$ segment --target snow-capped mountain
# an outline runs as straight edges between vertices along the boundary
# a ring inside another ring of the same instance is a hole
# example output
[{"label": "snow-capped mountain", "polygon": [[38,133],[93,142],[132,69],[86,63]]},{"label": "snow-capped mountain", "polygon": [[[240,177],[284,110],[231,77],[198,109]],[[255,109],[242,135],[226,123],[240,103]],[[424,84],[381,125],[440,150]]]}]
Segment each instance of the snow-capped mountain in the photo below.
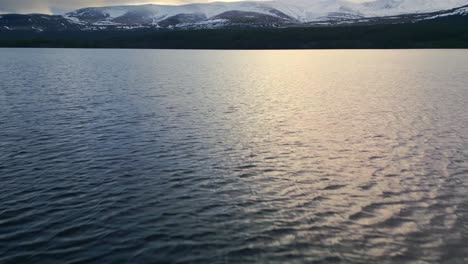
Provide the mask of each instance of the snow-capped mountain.
[{"label": "snow-capped mountain", "polygon": [[172,19],[172,24],[177,22],[181,24],[198,22],[221,16],[226,12],[236,11],[239,15],[247,11],[250,15],[259,14],[263,19],[267,16],[271,19],[276,18],[280,20],[305,22],[331,20],[338,20],[365,17],[375,17],[417,13],[424,13],[450,9],[468,4],[468,0],[377,0],[369,2],[357,3],[347,0],[274,0],[271,1],[216,2],[201,4],[192,4],[176,6],[162,5],[122,6],[88,8],[81,9],[65,14],[65,17],[78,23],[97,25],[157,25],[161,22],[168,24],[166,20],[177,16],[176,20]]},{"label": "snow-capped mountain", "polygon": [[80,9],[66,14],[63,16],[80,24],[105,25],[147,25],[172,24],[176,22],[183,23],[191,23],[198,22],[213,18],[222,16],[223,13],[235,11],[239,13],[247,12],[252,15],[256,14],[280,19],[293,20],[293,18],[288,16],[276,9],[262,2],[246,2],[217,2],[205,4],[193,4],[176,6],[164,5],[119,6],[108,7],[88,8]]},{"label": "snow-capped mountain", "polygon": [[363,3],[360,7],[360,12],[364,13],[368,16],[385,16],[405,14],[418,13],[425,13],[446,10],[467,5],[468,5],[468,0],[378,0],[371,2]]},{"label": "snow-capped mountain", "polygon": [[61,15],[0,15],[0,31],[11,30],[55,31],[78,30],[98,30],[113,29],[122,30],[142,28],[214,28],[239,26],[260,27],[275,27],[328,25],[360,23],[402,23],[411,22],[443,16],[465,16],[467,8],[460,7],[468,4],[468,0],[377,0],[369,2],[357,3],[346,0],[274,0],[267,1],[217,2],[202,4],[193,4],[176,6],[164,5],[147,5],[102,7],[84,8]]},{"label": "snow-capped mountain", "polygon": [[358,3],[347,0],[276,0],[263,3],[272,7],[300,21],[307,22],[322,20],[328,20],[330,16],[336,16],[336,14],[342,14],[346,16],[351,15],[357,17],[372,17],[391,16],[405,14],[425,13],[445,10],[468,5],[468,0],[377,0]]}]

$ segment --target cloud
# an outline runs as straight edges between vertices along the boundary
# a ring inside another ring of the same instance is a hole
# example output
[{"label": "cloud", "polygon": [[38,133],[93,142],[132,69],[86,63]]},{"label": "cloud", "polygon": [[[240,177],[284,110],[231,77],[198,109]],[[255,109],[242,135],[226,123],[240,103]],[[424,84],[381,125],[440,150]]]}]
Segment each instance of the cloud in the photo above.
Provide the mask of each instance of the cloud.
[{"label": "cloud", "polygon": [[47,1],[22,0],[0,0],[0,10],[3,12],[20,12],[24,13],[35,12],[49,12],[50,10]]}]

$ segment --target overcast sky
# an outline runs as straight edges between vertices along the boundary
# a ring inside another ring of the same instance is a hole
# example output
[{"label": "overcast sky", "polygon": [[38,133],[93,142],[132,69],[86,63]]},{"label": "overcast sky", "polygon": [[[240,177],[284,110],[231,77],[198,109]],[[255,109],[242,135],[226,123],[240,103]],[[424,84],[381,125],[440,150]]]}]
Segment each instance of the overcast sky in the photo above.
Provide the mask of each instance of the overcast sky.
[{"label": "overcast sky", "polygon": [[[83,7],[116,5],[129,4],[146,4],[150,3],[159,4],[180,4],[208,2],[211,2],[215,0],[141,0],[0,0],[0,13],[60,13]],[[366,0],[352,0],[357,2]]]}]

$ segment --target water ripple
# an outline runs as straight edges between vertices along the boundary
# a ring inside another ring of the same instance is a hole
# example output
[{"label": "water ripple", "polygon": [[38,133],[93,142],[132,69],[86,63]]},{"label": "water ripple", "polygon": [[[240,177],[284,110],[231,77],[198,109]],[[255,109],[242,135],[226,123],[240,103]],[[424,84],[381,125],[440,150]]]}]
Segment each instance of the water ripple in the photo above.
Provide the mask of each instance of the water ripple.
[{"label": "water ripple", "polygon": [[466,246],[468,242],[468,125],[467,52],[462,51],[200,51],[5,49],[0,51],[0,208],[0,263],[416,263],[464,263],[468,261]]}]

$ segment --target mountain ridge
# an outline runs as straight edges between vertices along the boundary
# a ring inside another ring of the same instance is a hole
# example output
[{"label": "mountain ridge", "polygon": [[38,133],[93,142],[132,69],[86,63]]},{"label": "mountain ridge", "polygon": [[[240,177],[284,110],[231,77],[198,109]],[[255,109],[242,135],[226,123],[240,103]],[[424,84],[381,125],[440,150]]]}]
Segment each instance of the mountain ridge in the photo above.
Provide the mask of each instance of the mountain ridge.
[{"label": "mountain ridge", "polygon": [[[315,2],[315,7],[319,6],[323,7],[321,16],[314,14],[314,19],[304,19],[303,16],[310,16],[308,9],[304,7],[301,14],[292,10],[306,4],[306,0],[289,0],[288,9],[282,5],[286,0],[257,2],[253,1],[233,2],[216,2],[204,4],[191,4],[179,6],[155,5],[143,5],[82,8],[62,15],[48,15],[40,14],[24,15],[14,14],[0,15],[0,31],[27,30],[39,32],[46,31],[63,31],[72,30],[79,31],[122,30],[155,29],[201,29],[235,27],[269,27],[273,28],[284,27],[319,26],[347,25],[354,24],[413,23],[423,19],[437,18],[441,16],[468,15],[464,8],[468,6],[468,0],[447,0],[449,5],[456,5],[467,2],[466,6],[444,10],[424,13],[420,12],[407,13],[417,5],[408,6],[408,1],[417,1],[426,3],[425,7],[419,9],[435,9],[443,6],[431,0],[378,0],[361,4],[351,3],[346,0],[319,0]],[[388,15],[376,15],[368,10],[380,10],[379,13]],[[367,12],[356,12],[358,6]],[[403,12],[399,9],[403,6],[408,11]]]},{"label": "mountain ridge", "polygon": [[398,15],[414,13],[428,13],[468,5],[468,0],[378,0],[361,3],[355,3],[348,0],[318,0],[314,1],[300,0],[274,0],[270,1],[250,1],[228,2],[195,3],[183,5],[158,5],[150,4],[144,5],[110,6],[80,9],[64,14],[65,17],[80,23],[99,25],[122,24],[128,25],[128,23],[122,23],[122,18],[134,17],[134,24],[151,24],[155,25],[160,21],[179,14],[196,14],[203,15],[209,18],[216,16],[228,11],[239,11],[255,13],[277,17],[278,12],[288,19],[304,23],[308,22],[328,20],[332,18],[339,19],[351,17],[374,17]]}]

